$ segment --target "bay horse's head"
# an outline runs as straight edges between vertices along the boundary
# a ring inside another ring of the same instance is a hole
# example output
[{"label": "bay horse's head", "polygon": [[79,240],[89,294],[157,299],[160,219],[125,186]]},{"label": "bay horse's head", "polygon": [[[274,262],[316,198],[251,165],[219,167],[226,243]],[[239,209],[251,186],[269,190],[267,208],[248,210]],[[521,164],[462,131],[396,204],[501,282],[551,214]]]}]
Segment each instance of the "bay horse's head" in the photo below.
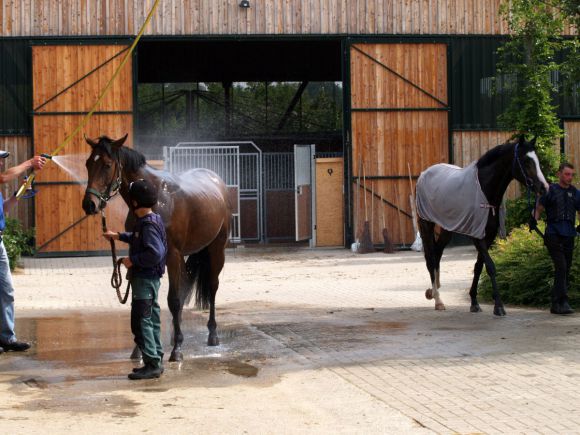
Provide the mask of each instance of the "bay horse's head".
[{"label": "bay horse's head", "polygon": [[528,189],[532,190],[537,194],[543,194],[550,188],[541,170],[538,157],[535,148],[536,137],[527,143],[523,135],[518,138],[514,148],[514,156],[512,170],[514,178],[525,184]]},{"label": "bay horse's head", "polygon": [[87,215],[95,214],[102,210],[106,205],[109,199],[117,193],[121,186],[121,163],[119,158],[120,150],[126,140],[128,135],[116,140],[111,139],[106,136],[102,136],[95,140],[84,137],[86,141],[91,147],[92,151],[86,162],[86,166],[88,173],[88,180],[82,204],[83,209]]}]

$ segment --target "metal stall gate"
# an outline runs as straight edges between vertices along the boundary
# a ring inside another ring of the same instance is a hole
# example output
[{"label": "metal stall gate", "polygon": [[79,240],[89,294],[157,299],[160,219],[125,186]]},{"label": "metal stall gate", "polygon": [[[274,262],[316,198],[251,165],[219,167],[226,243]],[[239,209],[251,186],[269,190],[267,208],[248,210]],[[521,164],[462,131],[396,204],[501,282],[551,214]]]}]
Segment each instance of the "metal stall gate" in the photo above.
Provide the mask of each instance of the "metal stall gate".
[{"label": "metal stall gate", "polygon": [[[216,172],[225,182],[229,190],[232,207],[232,232],[229,240],[237,244],[243,240],[262,240],[261,197],[261,150],[252,142],[182,142],[173,147],[164,147],[164,155],[165,169],[172,173],[178,174],[194,168],[205,168]],[[252,152],[239,153],[241,147]]]},{"label": "metal stall gate", "polygon": [[313,172],[314,155],[315,149],[314,145],[294,145],[295,203],[296,241],[313,240],[313,222],[315,222],[315,216],[313,216],[313,209],[312,204],[315,193],[313,190]]},{"label": "metal stall gate", "polygon": [[266,242],[285,242],[294,240],[295,236],[295,223],[294,218],[295,214],[294,193],[294,152],[282,152],[280,153],[263,153],[263,178],[264,230]]}]

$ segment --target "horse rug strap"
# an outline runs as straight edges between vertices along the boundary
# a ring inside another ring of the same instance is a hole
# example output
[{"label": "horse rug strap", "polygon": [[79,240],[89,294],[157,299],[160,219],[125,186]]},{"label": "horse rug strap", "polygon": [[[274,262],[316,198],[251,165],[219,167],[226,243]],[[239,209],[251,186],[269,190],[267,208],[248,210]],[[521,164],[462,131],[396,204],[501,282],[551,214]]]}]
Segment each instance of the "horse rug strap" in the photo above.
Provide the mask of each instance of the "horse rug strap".
[{"label": "horse rug strap", "polygon": [[446,164],[438,164],[430,167],[421,173],[417,183],[416,193],[417,213],[423,219],[437,224],[446,230],[463,234],[479,239],[484,238],[486,226],[490,207],[494,213],[494,208],[487,200],[479,184],[476,162],[464,168]]}]

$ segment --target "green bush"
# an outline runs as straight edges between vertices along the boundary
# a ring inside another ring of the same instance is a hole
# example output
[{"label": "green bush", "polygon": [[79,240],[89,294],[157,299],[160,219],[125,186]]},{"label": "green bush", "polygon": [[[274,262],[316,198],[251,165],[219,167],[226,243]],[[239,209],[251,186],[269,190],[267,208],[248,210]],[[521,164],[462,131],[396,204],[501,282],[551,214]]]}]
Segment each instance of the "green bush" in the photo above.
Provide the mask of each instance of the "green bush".
[{"label": "green bush", "polygon": [[3,235],[3,239],[7,252],[11,269],[13,271],[22,255],[30,255],[34,254],[34,246],[33,242],[34,236],[34,229],[24,230],[18,220],[11,218],[6,218],[6,226]]},{"label": "green bush", "polygon": [[[528,223],[531,213],[528,205],[528,201],[526,193],[523,195],[516,199],[510,199],[506,200],[506,234],[510,234],[513,229]],[[535,201],[535,197],[530,200]]]},{"label": "green bush", "polygon": [[[550,306],[551,301],[551,291],[553,283],[554,271],[552,263],[547,250],[543,245],[543,240],[535,233],[530,233],[526,225],[513,229],[506,240],[499,240],[490,252],[496,266],[496,278],[499,292],[503,302],[509,304],[542,307]],[[570,279],[569,297],[571,306],[580,306],[580,282],[577,278],[580,272],[580,249],[576,243]],[[479,287],[479,294],[483,300],[492,301],[492,289],[490,280],[484,268]],[[543,223],[539,222],[540,230],[544,231]]]}]

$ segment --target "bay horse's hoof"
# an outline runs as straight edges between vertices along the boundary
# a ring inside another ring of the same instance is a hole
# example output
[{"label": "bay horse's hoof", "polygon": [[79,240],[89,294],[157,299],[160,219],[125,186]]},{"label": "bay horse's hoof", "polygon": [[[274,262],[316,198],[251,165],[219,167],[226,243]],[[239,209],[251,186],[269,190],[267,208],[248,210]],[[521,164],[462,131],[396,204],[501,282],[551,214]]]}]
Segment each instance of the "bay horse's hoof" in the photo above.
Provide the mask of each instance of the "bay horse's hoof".
[{"label": "bay horse's hoof", "polygon": [[425,291],[425,295],[426,299],[430,300],[433,299],[433,291],[432,289],[428,289]]},{"label": "bay horse's hoof", "polygon": [[140,350],[137,346],[135,346],[131,354],[130,359],[133,360],[139,360],[142,358],[142,354]]},{"label": "bay horse's hoof", "polygon": [[439,310],[438,311],[442,310],[446,310],[446,308],[444,304],[443,303],[439,303],[435,305],[435,310]]},{"label": "bay horse's hoof", "polygon": [[218,346],[219,344],[219,338],[217,334],[215,333],[210,333],[208,337],[208,343],[207,341],[208,346]]},{"label": "bay horse's hoof", "polygon": [[506,312],[503,306],[494,306],[494,315],[499,316],[505,316],[506,314]]},{"label": "bay horse's hoof", "polygon": [[179,350],[173,350],[170,356],[169,361],[172,362],[178,362],[183,361],[183,355],[181,351]]},{"label": "bay horse's hoof", "polygon": [[483,311],[479,305],[480,304],[472,304],[470,308],[470,312],[474,313],[481,312]]}]

